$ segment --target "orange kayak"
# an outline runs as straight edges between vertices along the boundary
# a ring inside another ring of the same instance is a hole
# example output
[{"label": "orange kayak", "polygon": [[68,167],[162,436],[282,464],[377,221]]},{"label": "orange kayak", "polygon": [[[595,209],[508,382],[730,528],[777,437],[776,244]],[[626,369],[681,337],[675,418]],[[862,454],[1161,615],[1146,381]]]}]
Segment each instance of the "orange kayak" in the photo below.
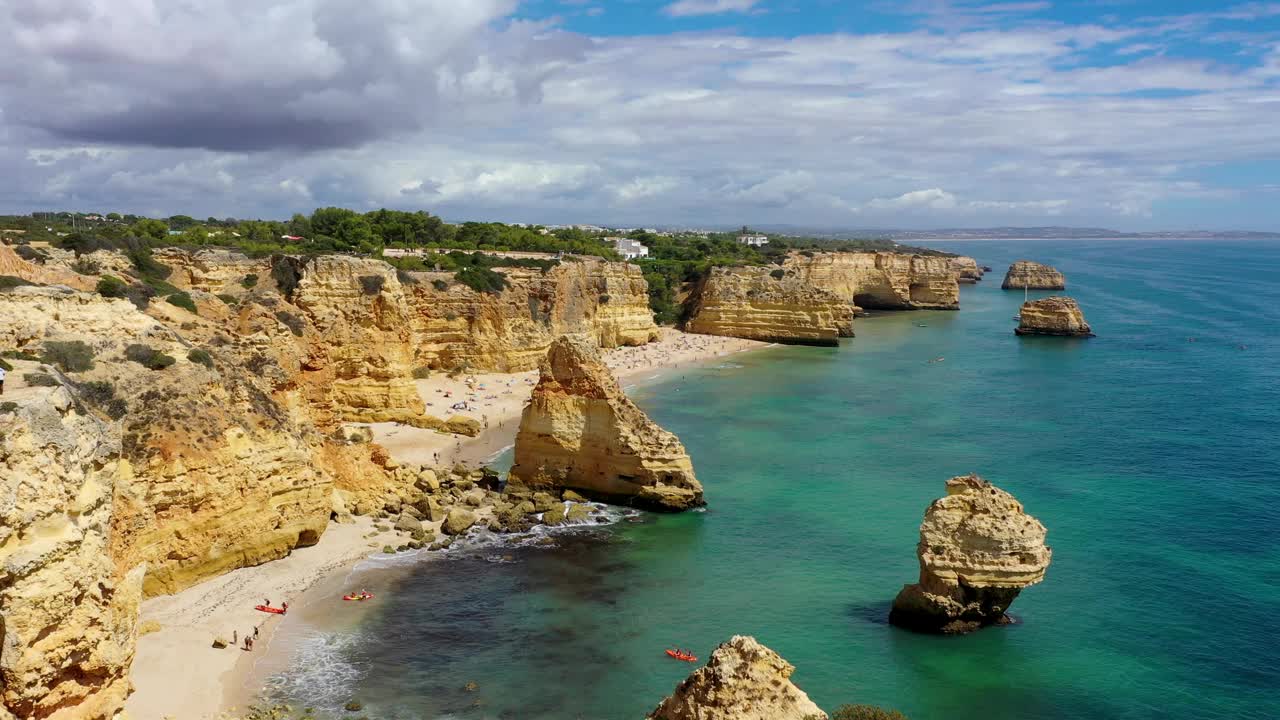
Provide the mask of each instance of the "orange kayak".
[{"label": "orange kayak", "polygon": [[668,649],[664,652],[669,656],[676,659],[688,662],[696,662],[698,658],[696,656],[684,654],[672,649]]},{"label": "orange kayak", "polygon": [[259,604],[255,606],[256,610],[268,613],[278,614],[282,615],[286,613],[285,609],[268,606]]},{"label": "orange kayak", "polygon": [[372,594],[368,594],[366,595],[344,595],[342,600],[349,601],[361,601],[366,600],[373,599],[374,595]]}]

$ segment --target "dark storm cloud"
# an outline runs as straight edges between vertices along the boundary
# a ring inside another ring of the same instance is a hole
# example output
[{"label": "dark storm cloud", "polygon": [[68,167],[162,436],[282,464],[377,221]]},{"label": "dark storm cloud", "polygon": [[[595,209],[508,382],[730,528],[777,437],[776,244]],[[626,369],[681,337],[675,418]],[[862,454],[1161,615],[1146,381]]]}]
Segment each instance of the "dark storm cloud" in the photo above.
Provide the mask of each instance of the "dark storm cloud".
[{"label": "dark storm cloud", "polygon": [[314,0],[277,4],[233,0],[195,5],[134,0],[50,0],[40,8],[0,5],[0,42],[17,51],[0,75],[0,107],[7,122],[38,129],[62,140],[230,151],[309,150],[351,147],[433,126],[453,107],[538,101],[541,82],[559,65],[580,55],[582,41],[532,25],[501,20],[514,6],[513,0],[423,0],[414,4],[384,0]]}]

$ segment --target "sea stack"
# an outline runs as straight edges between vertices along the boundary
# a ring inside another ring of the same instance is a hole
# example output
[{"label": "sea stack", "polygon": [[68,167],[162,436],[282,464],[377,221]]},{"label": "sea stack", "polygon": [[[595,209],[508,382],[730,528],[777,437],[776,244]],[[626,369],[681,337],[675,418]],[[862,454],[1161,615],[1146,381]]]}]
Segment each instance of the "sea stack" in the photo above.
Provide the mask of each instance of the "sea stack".
[{"label": "sea stack", "polygon": [[654,423],[627,397],[594,348],[584,342],[565,335],[552,343],[540,367],[540,379],[523,413],[515,445],[515,464],[510,471],[509,482],[534,488],[571,489],[593,499],[661,511],[680,511],[703,505],[702,487],[695,477],[690,458],[677,437]]},{"label": "sea stack", "polygon": [[795,668],[775,652],[750,636],[735,636],[714,650],[707,665],[697,670],[677,686],[674,692],[646,717],[650,720],[802,720],[828,717],[801,689],[789,680]]},{"label": "sea stack", "polygon": [[1064,275],[1055,268],[1028,260],[1019,260],[1012,264],[1006,274],[1001,286],[1005,290],[1013,289],[1054,290],[1060,291],[1066,289],[1066,283]]},{"label": "sea stack", "polygon": [[1022,306],[1019,316],[1019,325],[1015,330],[1016,335],[1037,335],[1079,337],[1093,337],[1094,335],[1078,304],[1073,298],[1062,296],[1052,296],[1026,302]]},{"label": "sea stack", "polygon": [[1022,505],[1011,495],[973,474],[952,478],[946,482],[947,495],[931,503],[925,514],[917,550],[920,568],[920,582],[905,586],[895,599],[889,618],[891,623],[914,631],[950,634],[967,633],[989,625],[1009,623],[1006,611],[1024,587],[1040,583],[1050,562],[1052,549],[1045,545],[1046,529],[1036,518],[1025,513]]}]

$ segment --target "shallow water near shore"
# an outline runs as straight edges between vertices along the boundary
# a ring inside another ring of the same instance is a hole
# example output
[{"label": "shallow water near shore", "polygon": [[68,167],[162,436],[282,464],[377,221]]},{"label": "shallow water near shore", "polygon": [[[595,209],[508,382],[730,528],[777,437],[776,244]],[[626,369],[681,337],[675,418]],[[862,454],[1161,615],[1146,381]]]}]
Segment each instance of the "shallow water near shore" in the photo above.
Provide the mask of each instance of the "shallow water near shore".
[{"label": "shallow water near shore", "polygon": [[[316,599],[286,619],[279,632],[293,637],[262,670],[272,675],[270,695],[329,717],[351,717],[341,705],[356,698],[368,718],[641,718],[694,667],[664,657],[663,648],[681,645],[703,657],[732,634],[752,634],[798,667],[794,680],[824,709],[851,701],[896,707],[914,719],[983,720],[1147,718],[1259,720],[1280,717],[1280,438],[1280,242],[1003,241],[930,244],[967,254],[996,269],[979,285],[962,287],[962,312],[893,313],[857,320],[857,337],[836,349],[770,348],[673,374],[632,392],[638,403],[686,443],[707,493],[708,510],[557,534],[554,547],[488,548],[429,561],[369,562],[346,582],[377,592],[376,601],[355,608],[332,597]],[[1016,495],[1048,527],[1055,558],[1044,583],[1026,590],[1012,608],[1019,623],[953,639],[915,635],[884,623],[897,589],[916,577],[915,547],[920,517],[950,476],[975,471]],[[998,289],[1004,268],[1023,257],[1053,264],[1064,272],[1098,338],[1016,338],[1011,331],[1023,294]]]}]

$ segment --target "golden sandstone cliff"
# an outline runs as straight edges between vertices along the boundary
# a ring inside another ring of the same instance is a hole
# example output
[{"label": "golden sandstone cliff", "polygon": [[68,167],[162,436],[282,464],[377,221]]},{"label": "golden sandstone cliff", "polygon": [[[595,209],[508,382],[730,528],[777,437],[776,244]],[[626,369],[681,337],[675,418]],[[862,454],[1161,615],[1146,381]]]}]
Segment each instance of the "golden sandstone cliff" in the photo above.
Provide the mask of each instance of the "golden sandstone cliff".
[{"label": "golden sandstone cliff", "polygon": [[919,583],[905,586],[895,599],[889,622],[917,631],[939,633],[965,633],[989,625],[1009,622],[1006,612],[1023,588],[1042,582],[1053,553],[1045,544],[1046,529],[1010,494],[973,475],[952,478],[946,482],[946,496],[934,501],[926,511],[917,550],[920,567]]},{"label": "golden sandstone cliff", "polygon": [[130,690],[128,674],[133,655],[144,565],[110,555],[115,492],[128,473],[116,429],[84,407],[67,389],[59,386],[24,388],[20,404],[13,400],[20,393],[11,392],[0,407],[0,581],[0,719],[35,718],[62,720],[105,720],[114,716]]},{"label": "golden sandstone cliff", "polygon": [[1053,296],[1026,302],[1022,305],[1019,316],[1019,324],[1015,331],[1016,335],[1033,335],[1093,337],[1094,335],[1077,302],[1073,298],[1062,296]]},{"label": "golden sandstone cliff", "polygon": [[788,255],[784,267],[799,279],[815,287],[826,290],[862,308],[873,309],[933,309],[954,310],[959,308],[959,291],[956,271],[952,267],[950,257],[886,252],[824,252],[814,253],[805,251]]},{"label": "golden sandstone cliff", "polygon": [[984,275],[983,269],[979,266],[974,258],[965,256],[956,256],[950,258],[950,267],[956,273],[958,282],[962,284],[973,284],[983,279]]},{"label": "golden sandstone cliff", "polygon": [[678,438],[651,421],[626,395],[592,346],[566,336],[553,342],[540,368],[541,377],[524,411],[515,444],[515,464],[510,471],[509,483],[533,488],[572,489],[588,497],[662,511],[680,511],[703,504],[702,488],[694,475],[690,459]]},{"label": "golden sandstone cliff", "polygon": [[1002,289],[1065,290],[1066,284],[1064,275],[1053,267],[1026,260],[1019,260],[1012,264],[1007,272],[1001,285]]},{"label": "golden sandstone cliff", "polygon": [[718,268],[713,268],[694,294],[694,308],[686,327],[689,332],[791,344],[836,346],[839,338],[853,336],[854,305],[830,292],[814,287],[781,268],[755,267]]},{"label": "golden sandstone cliff", "polygon": [[795,668],[775,652],[749,636],[735,636],[714,650],[707,664],[693,673],[676,687],[675,691],[647,716],[651,720],[808,720],[828,717],[809,697],[790,680]]}]

